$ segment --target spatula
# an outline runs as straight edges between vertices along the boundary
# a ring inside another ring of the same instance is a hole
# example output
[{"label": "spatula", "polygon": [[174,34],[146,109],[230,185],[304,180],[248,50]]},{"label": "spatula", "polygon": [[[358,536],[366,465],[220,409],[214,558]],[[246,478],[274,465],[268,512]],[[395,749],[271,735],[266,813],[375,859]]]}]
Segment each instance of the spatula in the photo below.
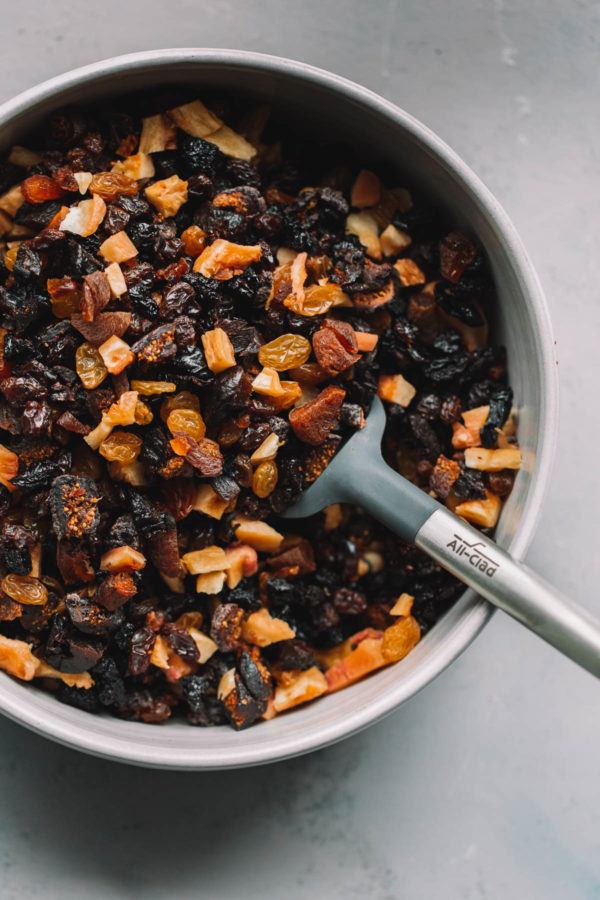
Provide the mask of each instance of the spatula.
[{"label": "spatula", "polygon": [[386,464],[381,456],[381,443],[386,420],[384,407],[380,399],[375,397],[365,427],[348,440],[319,477],[284,514],[285,518],[296,518],[309,516],[336,502],[347,502],[359,505],[406,541],[412,543],[489,601],[511,615],[563,653],[596,676],[600,676],[600,623],[586,610],[571,603],[541,578],[487,537],[436,501]]}]

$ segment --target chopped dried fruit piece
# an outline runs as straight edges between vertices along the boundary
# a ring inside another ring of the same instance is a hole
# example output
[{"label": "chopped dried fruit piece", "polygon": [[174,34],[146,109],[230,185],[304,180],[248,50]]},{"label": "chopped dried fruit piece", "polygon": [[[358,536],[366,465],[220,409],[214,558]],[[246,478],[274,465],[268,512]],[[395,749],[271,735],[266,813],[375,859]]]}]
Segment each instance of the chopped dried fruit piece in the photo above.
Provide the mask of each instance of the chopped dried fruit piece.
[{"label": "chopped dried fruit piece", "polygon": [[284,299],[284,305],[294,313],[307,317],[326,314],[332,307],[352,305],[348,297],[337,283],[325,284],[311,285],[305,288],[303,301],[301,304],[296,295],[292,293]]},{"label": "chopped dried fruit piece", "polygon": [[8,164],[9,163],[26,169],[39,164],[43,158],[42,154],[19,145],[13,145],[7,159]]},{"label": "chopped dried fruit piece", "polygon": [[375,259],[381,259],[382,255],[381,245],[379,237],[379,231],[376,219],[370,213],[364,212],[359,213],[353,213],[348,216],[346,220],[346,233],[357,235],[361,243],[365,248],[368,254]]},{"label": "chopped dried fruit piece", "polygon": [[485,425],[489,412],[489,405],[478,407],[463,411],[462,416],[464,425],[459,422],[454,422],[452,425],[453,431],[452,446],[458,449],[464,449],[468,447],[476,447],[481,445],[480,429]]},{"label": "chopped dried fruit piece", "polygon": [[169,118],[173,121],[176,126],[194,137],[207,138],[221,127],[222,121],[213,113],[198,99],[189,103],[179,106],[168,111]]},{"label": "chopped dried fruit piece", "polygon": [[100,355],[97,349],[87,342],[79,346],[76,352],[76,371],[84,386],[89,390],[93,389],[99,386],[106,377],[108,372]]},{"label": "chopped dried fruit piece", "polygon": [[223,571],[217,571],[198,575],[196,581],[196,592],[202,594],[216,595],[221,592],[226,580],[226,573]]},{"label": "chopped dried fruit piece", "polygon": [[255,612],[251,613],[243,623],[241,630],[243,638],[250,643],[260,647],[265,647],[275,643],[295,637],[295,633],[288,623],[281,619],[272,616],[267,609],[263,608]]},{"label": "chopped dried fruit piece", "polygon": [[177,455],[185,457],[186,461],[199,470],[203,475],[212,476],[221,474],[223,467],[223,458],[219,446],[216,442],[206,438],[202,438],[197,441],[188,435],[180,432],[170,442],[171,447]]},{"label": "chopped dried fruit piece", "polygon": [[129,345],[116,335],[112,335],[109,339],[102,344],[98,349],[100,355],[108,372],[112,374],[118,374],[122,371],[135,360],[135,356],[131,351]]},{"label": "chopped dried fruit piece", "polygon": [[476,249],[471,240],[461,232],[452,232],[445,237],[440,246],[440,270],[443,277],[454,283],[458,282],[464,271],[474,260],[476,256]]},{"label": "chopped dried fruit piece", "polygon": [[289,420],[296,435],[301,441],[315,446],[323,443],[328,434],[339,419],[341,408],[346,392],[339,387],[329,386],[319,393],[315,399],[292,410],[289,415]]},{"label": "chopped dried fruit piece", "polygon": [[395,256],[407,248],[412,242],[408,233],[397,228],[393,224],[389,224],[380,235],[380,244],[382,252],[384,256]]},{"label": "chopped dried fruit piece", "polygon": [[409,616],[415,599],[412,595],[404,592],[398,598],[395,604],[390,610],[390,615],[395,616]]},{"label": "chopped dried fruit piece", "polygon": [[392,625],[385,630],[381,644],[381,652],[386,663],[396,662],[405,657],[416,645],[419,641],[421,636],[421,632],[417,622],[411,615],[405,615],[400,618]]},{"label": "chopped dried fruit piece", "polygon": [[284,392],[281,385],[278,373],[276,370],[266,366],[254,379],[252,383],[252,389],[256,392],[266,396],[277,398],[283,396]]},{"label": "chopped dried fruit piece", "polygon": [[106,212],[106,205],[103,199],[96,194],[92,199],[82,200],[76,205],[69,208],[67,213],[60,223],[59,228],[62,231],[67,231],[81,236],[86,237],[94,233],[98,228],[105,216]]},{"label": "chopped dried fruit piece", "polygon": [[247,577],[256,573],[258,568],[258,559],[256,550],[247,544],[240,543],[227,546],[225,550],[227,562],[226,571],[226,578],[228,587],[232,589],[236,587],[243,577]]},{"label": "chopped dried fruit piece", "polygon": [[202,334],[201,339],[208,368],[214,373],[218,373],[236,365],[234,349],[228,334],[222,328],[216,328]]},{"label": "chopped dried fruit piece", "polygon": [[221,603],[216,608],[213,614],[210,631],[210,635],[217,645],[221,652],[228,652],[234,650],[239,643],[242,633],[242,624],[244,617],[244,612],[240,607],[233,603]]},{"label": "chopped dried fruit piece", "polygon": [[472,500],[461,503],[455,507],[454,512],[468,521],[481,527],[492,528],[497,524],[501,508],[501,501],[499,497],[486,490],[486,500]]},{"label": "chopped dried fruit piece", "polygon": [[201,550],[192,551],[183,555],[182,560],[187,569],[190,573],[195,575],[213,572],[222,572],[226,567],[226,558],[224,549],[216,545],[212,545]]},{"label": "chopped dried fruit piece", "polygon": [[251,160],[256,154],[256,149],[243,137],[234,131],[226,125],[222,125],[219,129],[208,136],[206,140],[216,145],[225,155],[245,160]]},{"label": "chopped dried fruit piece", "polygon": [[294,543],[290,545],[289,541],[286,542],[286,547],[276,555],[269,558],[268,562],[270,566],[276,573],[282,577],[290,577],[293,575],[306,575],[316,571],[316,565],[312,547],[308,540],[304,539],[296,539]]},{"label": "chopped dried fruit piece", "polygon": [[228,501],[222,499],[209,484],[203,484],[198,486],[196,492],[192,508],[209,516],[216,519],[221,519],[229,504]]},{"label": "chopped dried fruit piece", "polygon": [[78,189],[80,194],[83,195],[87,192],[92,180],[93,176],[91,172],[74,172],[73,177],[77,183]]},{"label": "chopped dried fruit piece", "polygon": [[27,575],[19,575],[10,573],[2,579],[0,585],[1,589],[6,595],[20,604],[41,606],[45,605],[48,599],[48,592],[46,587],[38,578]]},{"label": "chopped dried fruit piece", "polygon": [[20,183],[12,187],[0,196],[0,209],[12,218],[13,218],[25,201]]},{"label": "chopped dried fruit piece", "polygon": [[188,199],[188,182],[181,179],[175,174],[165,179],[154,182],[145,189],[145,193],[148,199],[161,215],[168,217],[174,216]]},{"label": "chopped dried fruit piece", "polygon": [[131,313],[124,311],[117,311],[113,312],[101,312],[96,315],[93,322],[88,322],[79,314],[72,314],[71,323],[93,347],[98,347],[103,344],[112,336],[121,337],[129,327],[131,320]]},{"label": "chopped dried fruit piece", "polygon": [[130,425],[134,424],[138,396],[136,391],[129,391],[121,394],[117,403],[112,404],[109,408],[102,416],[100,424],[84,438],[89,447],[95,450],[108,436],[116,425]]},{"label": "chopped dried fruit piece", "polygon": [[118,298],[127,292],[127,287],[123,273],[118,263],[117,262],[113,262],[108,265],[104,271],[104,273],[108,281],[111,293],[113,297]]},{"label": "chopped dried fruit piece", "polygon": [[455,460],[448,458],[442,454],[438,458],[430,476],[429,485],[430,490],[435,492],[441,499],[445,500],[448,496],[461,471],[460,466]]},{"label": "chopped dried fruit piece", "polygon": [[108,263],[120,263],[125,262],[135,257],[139,252],[125,231],[120,231],[108,237],[100,246],[99,252]]},{"label": "chopped dried fruit piece", "polygon": [[352,302],[354,306],[360,309],[376,309],[389,303],[395,298],[395,288],[393,279],[389,279],[380,290],[370,292],[358,293],[353,294],[352,298]]},{"label": "chopped dried fruit piece", "polygon": [[35,677],[40,661],[32,654],[30,644],[20,640],[10,639],[0,634],[0,669],[15,677],[26,681],[30,681]]},{"label": "chopped dried fruit piece", "polygon": [[251,455],[250,462],[255,465],[275,459],[280,445],[280,440],[278,435],[273,432],[266,437]]},{"label": "chopped dried fruit piece", "polygon": [[260,245],[243,245],[234,243],[221,239],[217,239],[203,250],[194,263],[193,270],[208,278],[214,278],[218,280],[227,280],[242,273],[249,265],[260,260],[262,252]]},{"label": "chopped dried fruit piece", "polygon": [[151,156],[147,153],[143,152],[139,152],[129,156],[125,159],[116,163],[112,168],[112,172],[121,174],[135,181],[153,177],[155,173],[155,168]]},{"label": "chopped dried fruit piece", "polygon": [[349,654],[326,670],[325,675],[328,686],[328,693],[334,692],[354,683],[373,671],[386,665],[387,661],[382,652],[383,634],[380,633],[377,637],[367,637],[359,643]]},{"label": "chopped dried fruit piece", "polygon": [[425,275],[415,262],[408,258],[398,260],[394,265],[394,268],[398,274],[401,283],[403,287],[425,284],[426,280]]},{"label": "chopped dried fruit piece", "polygon": [[467,468],[491,472],[497,472],[504,469],[519,469],[522,461],[521,452],[518,448],[514,447],[503,449],[467,448],[465,451],[465,464]]},{"label": "chopped dried fruit piece", "polygon": [[351,189],[351,197],[350,201],[352,206],[359,208],[375,206],[379,203],[381,195],[381,183],[378,177],[374,173],[369,170],[363,169],[359,173]]},{"label": "chopped dried fruit piece", "polygon": [[238,517],[232,522],[236,537],[239,541],[246,543],[258,551],[267,552],[278,550],[284,537],[265,522]]},{"label": "chopped dried fruit piece", "polygon": [[378,335],[366,332],[356,331],[356,338],[357,350],[363,352],[370,352],[374,350],[377,345],[379,337]]},{"label": "chopped dried fruit piece", "polygon": [[[323,327],[313,334],[312,343],[315,356],[322,369],[330,375],[338,374],[356,363],[360,358],[359,354],[348,349],[346,341],[333,329],[329,327]],[[353,337],[355,332],[350,327]]]},{"label": "chopped dried fruit piece", "polygon": [[43,175],[34,175],[25,179],[21,184],[21,191],[26,202],[34,204],[39,204],[63,196],[63,190],[60,186],[53,178]]},{"label": "chopped dried fruit piece", "polygon": [[176,129],[172,122],[163,113],[142,119],[142,129],[138,148],[140,153],[149,154],[160,152],[167,149],[173,149],[176,145]]},{"label": "chopped dried fruit piece", "polygon": [[146,565],[146,559],[143,554],[128,545],[123,545],[108,551],[103,555],[100,561],[100,568],[111,573],[118,573],[143,569]]},{"label": "chopped dried fruit piece", "polygon": [[377,392],[379,397],[384,400],[405,407],[409,406],[416,393],[416,388],[405,379],[400,373],[396,375],[381,375],[379,379]]},{"label": "chopped dried fruit piece", "polygon": [[11,491],[16,489],[11,483],[12,479],[17,476],[19,467],[18,455],[0,443],[0,483]]},{"label": "chopped dried fruit piece", "polygon": [[283,672],[279,678],[273,701],[273,708],[278,713],[309,701],[328,692],[328,681],[318,667],[313,666],[305,671],[294,670]]}]

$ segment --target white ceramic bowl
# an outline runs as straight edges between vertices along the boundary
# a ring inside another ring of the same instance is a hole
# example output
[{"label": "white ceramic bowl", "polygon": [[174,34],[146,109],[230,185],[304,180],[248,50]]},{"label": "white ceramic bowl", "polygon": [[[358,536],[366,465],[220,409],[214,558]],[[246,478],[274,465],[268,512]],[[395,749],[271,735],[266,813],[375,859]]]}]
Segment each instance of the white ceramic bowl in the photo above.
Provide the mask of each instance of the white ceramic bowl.
[{"label": "white ceramic bowl", "polygon": [[[393,163],[403,175],[403,184],[424,187],[436,201],[450,209],[457,224],[466,224],[484,245],[496,279],[498,298],[495,337],[507,345],[510,376],[519,413],[519,439],[525,460],[498,526],[497,541],[522,558],[534,533],[551,470],[557,420],[557,381],[553,341],[547,309],[536,276],[513,226],[495,199],[462,160],[428,129],[388,101],[341,77],[292,61],[251,53],[209,49],[175,49],[137,53],[112,59],[66,73],[29,90],[0,107],[0,141],[3,148],[23,138],[27,131],[55,108],[74,102],[90,102],[110,95],[177,82],[197,86],[199,96],[209,87],[219,86],[281,105],[318,127],[352,143]],[[461,653],[489,620],[492,608],[468,589],[406,659],[345,690],[238,734],[226,726],[201,730],[175,721],[159,727],[85,713],[57,702],[52,696],[0,673],[0,712],[54,740],[89,753],[134,764],[173,769],[210,769],[249,766],[283,759],[334,743],[378,720],[423,688]]]}]

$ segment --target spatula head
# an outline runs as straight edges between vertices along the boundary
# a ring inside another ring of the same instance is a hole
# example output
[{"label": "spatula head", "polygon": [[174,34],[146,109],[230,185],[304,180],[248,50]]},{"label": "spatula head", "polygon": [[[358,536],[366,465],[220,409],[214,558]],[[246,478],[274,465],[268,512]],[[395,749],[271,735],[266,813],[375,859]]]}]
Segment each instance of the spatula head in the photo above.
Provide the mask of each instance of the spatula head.
[{"label": "spatula head", "polygon": [[368,478],[369,465],[380,456],[382,439],[386,422],[385,409],[379,397],[375,396],[364,428],[357,432],[346,442],[316,481],[305,490],[297,501],[282,514],[282,518],[298,518],[313,515],[331,504],[347,499],[352,478]]}]

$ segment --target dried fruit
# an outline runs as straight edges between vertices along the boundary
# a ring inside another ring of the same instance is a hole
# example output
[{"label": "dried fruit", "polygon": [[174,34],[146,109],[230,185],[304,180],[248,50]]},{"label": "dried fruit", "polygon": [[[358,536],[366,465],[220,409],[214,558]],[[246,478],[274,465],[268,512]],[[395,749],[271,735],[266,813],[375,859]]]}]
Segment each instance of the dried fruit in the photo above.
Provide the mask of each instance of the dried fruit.
[{"label": "dried fruit", "polygon": [[37,578],[26,575],[11,574],[5,576],[0,583],[1,591],[12,599],[17,602],[26,605],[33,605],[40,606],[45,605],[48,599],[48,592],[46,586]]},{"label": "dried fruit", "polygon": [[177,175],[173,175],[168,178],[154,182],[145,189],[145,193],[148,199],[158,211],[162,215],[166,217],[174,216],[182,206],[188,200],[187,181],[182,180]]},{"label": "dried fruit", "polygon": [[97,349],[87,342],[78,347],[76,353],[76,371],[84,386],[89,390],[96,388],[103,382],[108,373],[102,358]]},{"label": "dried fruit", "polygon": [[62,196],[64,190],[51,177],[43,175],[34,175],[25,179],[21,184],[21,191],[26,202],[36,204],[40,204],[45,202]]},{"label": "dried fruit", "polygon": [[252,481],[252,490],[259,498],[266,498],[271,494],[277,485],[278,477],[278,471],[276,463],[272,461],[266,461],[259,464],[254,473]]},{"label": "dried fruit", "polygon": [[217,373],[236,365],[234,349],[227,333],[222,328],[217,328],[203,333],[201,337],[203,347],[207,365],[211,371]]},{"label": "dried fruit", "polygon": [[99,252],[107,262],[117,264],[131,260],[138,254],[138,250],[125,231],[119,231],[106,239],[99,247]]},{"label": "dried fruit", "polygon": [[165,393],[170,393],[176,390],[176,383],[165,381],[155,381],[131,380],[131,389],[145,396],[150,396],[159,395]]},{"label": "dried fruit", "polygon": [[323,443],[325,439],[339,418],[346,392],[340,388],[329,386],[319,393],[315,399],[292,410],[289,415],[289,420],[295,434],[301,441],[315,446]]},{"label": "dried fruit", "polygon": [[220,280],[227,280],[242,273],[249,265],[260,260],[262,252],[260,245],[247,246],[234,243],[221,239],[217,239],[203,250],[194,263],[193,270],[208,278],[214,278]]},{"label": "dried fruit", "polygon": [[142,444],[142,440],[137,434],[120,430],[112,432],[100,445],[99,452],[103,457],[109,461],[115,461],[125,463],[130,463],[137,459],[141,450]]},{"label": "dried fruit", "polygon": [[120,338],[114,334],[97,349],[100,355],[108,372],[115,375],[120,373],[135,360],[135,356],[127,344]]},{"label": "dried fruit", "polygon": [[250,614],[242,624],[241,631],[244,640],[259,647],[265,647],[277,642],[290,639],[295,637],[295,631],[283,620],[272,616],[267,609],[263,608],[258,611]]},{"label": "dried fruit", "polygon": [[380,398],[388,402],[397,404],[403,407],[409,406],[416,393],[415,387],[406,380],[400,373],[396,375],[381,375],[379,379],[377,393]]},{"label": "dried fruit", "polygon": [[106,205],[103,199],[97,195],[90,199],[81,201],[78,204],[67,209],[66,215],[61,220],[58,226],[61,231],[67,231],[81,236],[86,237],[92,234],[96,231],[103,220],[106,213]]},{"label": "dried fruit", "polygon": [[301,335],[287,333],[282,335],[261,347],[258,354],[258,359],[262,366],[271,368],[281,372],[303,365],[309,359],[311,352],[311,346],[309,341]]},{"label": "dried fruit", "polygon": [[193,409],[177,408],[171,411],[167,418],[167,426],[173,435],[180,433],[188,435],[196,441],[198,441],[203,438],[206,431],[206,426],[199,412]]}]

